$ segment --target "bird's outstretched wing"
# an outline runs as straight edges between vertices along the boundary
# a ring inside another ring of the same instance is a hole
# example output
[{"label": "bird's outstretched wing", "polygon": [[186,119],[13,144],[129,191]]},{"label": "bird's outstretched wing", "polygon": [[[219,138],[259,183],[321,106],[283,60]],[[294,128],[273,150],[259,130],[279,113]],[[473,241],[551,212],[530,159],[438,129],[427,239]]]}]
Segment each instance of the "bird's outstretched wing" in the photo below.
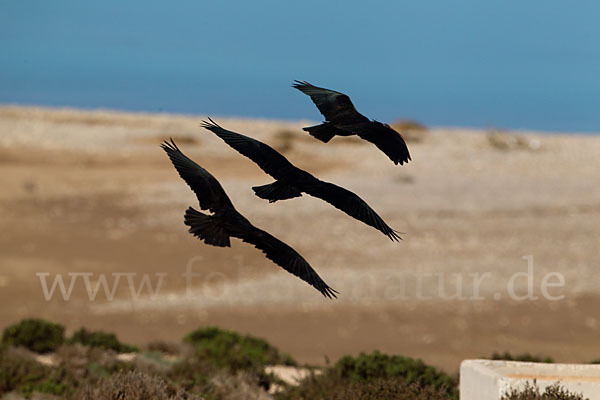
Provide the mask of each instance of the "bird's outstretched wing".
[{"label": "bird's outstretched wing", "polygon": [[392,160],[396,164],[401,164],[408,163],[411,159],[411,157],[406,143],[402,135],[394,130],[390,127],[375,121],[371,125],[371,129],[365,131],[360,129],[357,133],[359,137],[374,144]]},{"label": "bird's outstretched wing", "polygon": [[213,132],[230,146],[241,154],[247,157],[256,163],[262,170],[276,179],[281,179],[288,175],[290,171],[298,170],[284,156],[269,146],[261,142],[244,135],[224,129],[209,118],[209,121],[202,121],[201,126]]},{"label": "bird's outstretched wing", "polygon": [[287,271],[303,280],[315,288],[326,297],[330,298],[335,297],[338,292],[327,285],[305,259],[292,248],[267,232],[254,227],[240,237],[243,241],[253,245],[264,253],[266,257]]},{"label": "bird's outstretched wing", "polygon": [[197,197],[202,210],[208,210],[215,212],[228,208],[234,208],[229,198],[220,184],[209,172],[190,159],[181,152],[172,138],[170,142],[165,141],[160,145],[168,155],[171,161],[181,177],[195,193]]},{"label": "bird's outstretched wing", "polygon": [[383,220],[367,203],[354,193],[348,190],[327,182],[319,181],[314,184],[304,188],[304,191],[311,196],[319,198],[329,203],[342,211],[348,215],[369,225],[380,231],[394,241],[402,240],[397,232],[387,225]]},{"label": "bird's outstretched wing", "polygon": [[354,124],[369,123],[368,119],[358,112],[347,95],[339,92],[315,86],[305,81],[296,81],[292,86],[310,97],[321,113],[328,121],[336,123],[342,123],[344,129]]}]

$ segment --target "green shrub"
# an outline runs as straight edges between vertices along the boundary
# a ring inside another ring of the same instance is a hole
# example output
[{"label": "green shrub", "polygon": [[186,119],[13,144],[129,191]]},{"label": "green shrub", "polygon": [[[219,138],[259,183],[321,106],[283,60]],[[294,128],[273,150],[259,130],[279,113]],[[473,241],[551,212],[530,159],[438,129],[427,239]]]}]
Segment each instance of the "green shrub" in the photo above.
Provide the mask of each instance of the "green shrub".
[{"label": "green shrub", "polygon": [[60,380],[54,378],[50,378],[44,380],[37,384],[30,387],[31,391],[30,393],[34,392],[50,394],[59,396],[67,393],[72,391],[68,385]]},{"label": "green shrub", "polygon": [[545,388],[544,392],[540,392],[539,388],[535,382],[532,386],[528,382],[523,390],[512,389],[509,393],[503,395],[502,400],[589,400],[580,394],[574,394],[559,386],[559,382]]},{"label": "green shrub", "polygon": [[314,374],[302,381],[299,386],[287,388],[275,397],[280,400],[308,399],[419,399],[458,399],[457,381],[450,376],[418,360],[405,357],[387,355],[376,351],[371,354],[361,353],[358,357],[344,356],[330,368],[328,368],[318,375]]},{"label": "green shrub", "polygon": [[40,364],[35,360],[16,350],[12,349],[0,353],[0,394],[16,391],[28,397],[34,392],[44,393],[56,395],[63,395],[72,393],[78,384],[77,381],[69,371],[63,366],[51,367]]},{"label": "green shrub", "polygon": [[195,349],[195,354],[199,359],[206,360],[218,367],[225,368],[234,371],[245,369],[262,369],[264,365],[274,364],[297,365],[292,357],[286,354],[279,352],[279,350],[262,339],[250,336],[243,336],[233,331],[225,330],[215,327],[206,327],[194,331],[188,334],[184,339],[185,342],[191,344]]},{"label": "green shrub", "polygon": [[328,370],[322,375],[314,375],[302,381],[300,385],[287,387],[284,391],[274,395],[277,400],[315,399],[356,400],[439,400],[452,400],[446,390],[432,386],[423,386],[416,383],[408,383],[402,377],[376,378],[365,381],[352,382],[339,376],[334,370]]},{"label": "green shrub", "polygon": [[55,351],[64,341],[64,326],[39,319],[26,319],[16,324],[5,328],[2,339],[2,343],[6,345],[18,346],[22,346],[38,353],[45,353]]},{"label": "green shrub", "polygon": [[512,361],[531,362],[554,363],[554,361],[551,357],[533,356],[528,353],[524,353],[519,355],[513,356],[508,352],[500,353],[494,352],[491,357],[492,360],[501,360]]},{"label": "green shrub", "polygon": [[201,394],[205,397],[212,398],[211,394],[214,394],[216,390],[214,385],[211,380],[212,375],[216,372],[213,365],[201,360],[185,359],[176,363],[166,372],[165,376],[176,388],[190,392]]},{"label": "green shrub", "polygon": [[397,377],[401,378],[408,383],[416,383],[422,386],[433,386],[436,388],[444,388],[450,395],[455,396],[457,393],[457,383],[455,379],[431,366],[427,365],[421,360],[416,360],[411,358],[394,355],[387,355],[376,351],[370,354],[361,353],[358,357],[345,356],[340,359],[333,367],[339,376],[352,382],[358,382],[371,380],[377,378],[386,378]]},{"label": "green shrub", "polygon": [[451,400],[445,390],[431,386],[422,386],[416,383],[408,383],[400,378],[396,377],[394,378],[376,379],[374,380],[352,384],[344,388],[338,397],[334,397],[340,399],[356,400],[369,399],[376,400],[380,399],[409,400]]},{"label": "green shrub", "polygon": [[68,339],[68,343],[72,344],[75,343],[79,343],[85,346],[96,347],[113,350],[120,353],[138,352],[138,349],[134,346],[124,344],[119,341],[114,333],[108,333],[100,331],[89,331],[82,327],[74,333],[72,337]]}]

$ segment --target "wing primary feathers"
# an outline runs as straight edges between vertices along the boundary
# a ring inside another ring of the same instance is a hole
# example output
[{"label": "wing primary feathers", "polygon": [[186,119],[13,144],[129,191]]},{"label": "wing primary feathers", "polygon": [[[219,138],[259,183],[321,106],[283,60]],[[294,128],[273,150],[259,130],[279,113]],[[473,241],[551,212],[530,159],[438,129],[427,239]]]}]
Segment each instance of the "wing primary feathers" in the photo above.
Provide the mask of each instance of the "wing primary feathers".
[{"label": "wing primary feathers", "polygon": [[380,231],[394,241],[398,241],[399,237],[370,207],[366,202],[352,192],[333,184],[319,180],[307,172],[299,169],[292,164],[281,154],[266,144],[252,138],[222,128],[209,118],[211,123],[204,121],[202,127],[213,132],[235,150],[254,161],[262,170],[276,179],[275,183],[254,188],[256,195],[272,202],[300,196],[302,192],[321,199],[331,204],[348,215],[365,223]]},{"label": "wing primary feathers", "polygon": [[266,173],[277,179],[281,179],[298,170],[292,165],[284,156],[266,144],[247,136],[222,128],[211,119],[209,118],[210,123],[204,120],[201,126],[215,134],[229,146],[254,162]]},{"label": "wing primary feathers", "polygon": [[185,155],[177,146],[171,137],[170,142],[165,140],[161,145],[162,149],[166,152],[168,156],[179,175],[188,185],[196,195],[200,204],[202,210],[210,209],[211,211],[229,209],[233,209],[233,205],[220,184],[211,174]]},{"label": "wing primary feathers", "polygon": [[311,86],[313,86],[306,81],[304,81],[294,80],[294,82],[291,86],[294,88],[299,89],[300,87]]},{"label": "wing primary feathers", "polygon": [[201,121],[200,126],[206,129],[217,128],[221,128],[220,126],[209,117],[208,116],[208,121],[204,120]]},{"label": "wing primary feathers", "polygon": [[327,285],[313,268],[308,263],[305,259],[292,248],[280,240],[266,232],[254,227],[240,237],[243,241],[251,244],[264,253],[266,257],[287,271],[303,280],[312,286],[320,292],[326,297],[330,298],[335,297],[338,292]]},{"label": "wing primary feathers", "polygon": [[350,216],[378,230],[385,235],[392,241],[399,241],[401,239],[397,232],[387,225],[383,220],[364,200],[354,193],[344,188],[328,182],[317,180],[318,181],[302,190],[307,194],[325,201]]}]

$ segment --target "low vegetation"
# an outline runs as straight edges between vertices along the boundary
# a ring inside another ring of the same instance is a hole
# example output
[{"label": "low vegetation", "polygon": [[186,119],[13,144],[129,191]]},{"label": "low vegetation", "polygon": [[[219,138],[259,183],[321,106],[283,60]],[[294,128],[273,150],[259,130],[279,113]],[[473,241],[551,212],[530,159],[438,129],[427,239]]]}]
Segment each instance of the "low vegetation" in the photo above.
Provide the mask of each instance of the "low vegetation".
[{"label": "low vegetation", "polygon": [[427,135],[428,128],[420,122],[413,120],[398,120],[391,124],[392,128],[401,133],[405,140],[409,143],[419,143],[424,141]]},{"label": "low vegetation", "polygon": [[287,130],[281,130],[277,132],[274,136],[275,144],[274,142],[273,146],[276,150],[282,154],[290,152],[294,147],[294,141],[298,138],[302,137],[301,133],[285,129]]},{"label": "low vegetation", "polygon": [[62,395],[69,396],[73,394],[78,386],[78,382],[76,378],[68,369],[63,366],[52,367],[44,365],[37,361],[31,354],[24,350],[10,347],[3,349],[0,355],[0,394],[12,392],[17,392],[28,398],[34,392],[56,395]]},{"label": "low vegetation", "polygon": [[542,145],[539,139],[531,138],[521,135],[509,132],[493,130],[487,133],[487,141],[492,148],[503,151],[521,150],[530,151],[536,151],[541,149]]},{"label": "low vegetation", "polygon": [[101,331],[89,331],[82,327],[74,333],[72,337],[67,340],[67,343],[73,344],[74,343],[79,343],[85,346],[96,347],[113,350],[119,353],[137,352],[139,350],[134,346],[124,344],[119,341],[114,333],[108,333]]},{"label": "low vegetation", "polygon": [[103,400],[126,399],[142,399],[165,400],[191,400],[200,399],[202,398],[182,391],[174,393],[165,380],[157,376],[153,376],[140,371],[130,371],[126,372],[120,371],[113,375],[109,378],[101,381],[95,387],[89,386],[82,389],[77,395],[77,400]]},{"label": "low vegetation", "polygon": [[548,363],[552,363],[555,361],[550,357],[535,355],[531,355],[528,353],[524,353],[517,355],[513,356],[508,352],[500,353],[494,352],[490,359],[495,360],[514,361],[529,362]]},{"label": "low vegetation", "polygon": [[314,374],[296,387],[292,387],[277,396],[281,400],[304,399],[345,399],[350,398],[365,399],[458,399],[457,380],[431,366],[427,365],[421,361],[406,357],[388,355],[378,352],[367,354],[363,353],[356,357],[344,356],[330,368],[318,375]]},{"label": "low vegetation", "polygon": [[531,384],[527,383],[525,388],[521,390],[514,389],[502,396],[501,400],[589,400],[581,395],[573,393],[559,386],[559,383],[549,386],[542,392],[536,384]]},{"label": "low vegetation", "polygon": [[243,336],[235,332],[214,327],[206,327],[194,331],[185,336],[184,341],[193,346],[197,357],[207,361],[220,368],[226,368],[234,371],[262,368],[267,365],[288,365],[293,366],[297,365],[296,361],[289,355],[282,353],[263,339],[250,336]]},{"label": "low vegetation", "polygon": [[340,377],[347,379],[353,382],[366,381],[378,378],[387,378],[398,377],[404,380],[408,383],[416,383],[422,386],[432,386],[447,389],[449,394],[454,394],[457,383],[455,379],[433,367],[426,365],[423,361],[395,355],[387,355],[376,351],[371,354],[367,354],[361,353],[358,357],[344,356],[335,364],[333,368]]},{"label": "low vegetation", "polygon": [[[264,371],[267,365],[298,366],[294,359],[262,339],[215,327],[200,328],[186,335],[181,344],[155,342],[141,349],[121,343],[113,333],[87,331],[83,327],[66,340],[63,326],[46,321],[29,319],[8,327],[4,331],[0,353],[0,397],[12,392],[12,398],[31,398],[35,393],[54,399],[101,400],[119,398],[130,400],[147,399],[194,399],[218,400],[251,398],[285,400],[308,399],[347,399],[454,400],[458,398],[458,379],[424,363],[420,360],[377,352],[343,357],[327,368],[307,367],[312,373],[296,385],[291,385]],[[507,393],[502,400],[584,400],[581,396],[571,393],[556,385],[541,391],[535,385]],[[502,359],[552,362],[550,358],[533,357],[527,354],[514,357],[508,353],[494,354],[495,359]]]},{"label": "low vegetation", "polygon": [[366,381],[350,382],[335,374],[327,373],[321,377],[312,376],[304,381],[298,386],[289,388],[274,397],[278,400],[313,399],[331,400],[404,400],[451,400],[445,390],[436,388],[432,386],[422,386],[416,383],[407,383],[402,377],[384,378],[378,378]]},{"label": "low vegetation", "polygon": [[37,353],[45,353],[54,351],[65,341],[64,332],[65,328],[61,325],[39,319],[25,319],[18,323],[5,328],[2,338],[2,344],[12,346],[21,346]]}]

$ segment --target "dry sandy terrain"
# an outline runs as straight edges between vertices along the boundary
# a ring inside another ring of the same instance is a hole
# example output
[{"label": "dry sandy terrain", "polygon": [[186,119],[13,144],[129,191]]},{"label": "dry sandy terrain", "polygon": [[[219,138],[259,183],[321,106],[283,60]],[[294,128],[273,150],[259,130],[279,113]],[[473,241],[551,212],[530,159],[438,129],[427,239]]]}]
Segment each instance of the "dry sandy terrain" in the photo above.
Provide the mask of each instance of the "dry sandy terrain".
[{"label": "dry sandy terrain", "polygon": [[[589,361],[600,356],[600,282],[597,271],[600,266],[600,136],[565,135],[524,132],[492,136],[484,131],[434,128],[422,135],[423,140],[409,143],[413,159],[407,166],[395,166],[370,143],[338,138],[325,146],[299,129],[315,121],[287,122],[215,118],[223,127],[258,138],[279,149],[296,165],[359,194],[394,228],[403,232],[403,242],[393,243],[377,231],[350,218],[322,201],[307,197],[269,204],[253,195],[250,186],[272,182],[258,167],[197,125],[204,116],[195,117],[0,107],[0,305],[0,329],[25,317],[41,317],[64,323],[70,331],[81,326],[114,331],[126,342],[142,344],[155,339],[176,341],[195,327],[213,324],[264,337],[301,361],[324,363],[325,356],[333,360],[344,354],[376,350],[418,357],[454,373],[461,359],[488,356],[495,351],[528,352],[553,356],[557,361]],[[197,203],[193,194],[180,179],[157,144],[172,135],[182,149],[219,179],[237,207],[251,221],[296,248],[331,286],[341,292],[337,300],[327,300],[308,285],[269,262],[255,248],[235,240],[230,250],[206,246],[188,234],[183,222],[184,209]],[[49,301],[45,299],[42,280],[51,287],[56,276],[61,273],[67,290],[73,277],[73,290],[65,301],[58,287]],[[103,273],[111,286],[119,275],[113,300],[101,289],[90,301],[84,277],[93,289]],[[131,292],[129,282],[139,286],[145,273],[154,289],[162,282],[154,297],[143,287],[139,296]],[[534,299],[518,299],[529,290],[528,278],[516,274],[528,272],[530,256]],[[198,275],[185,280],[186,267]]]}]

